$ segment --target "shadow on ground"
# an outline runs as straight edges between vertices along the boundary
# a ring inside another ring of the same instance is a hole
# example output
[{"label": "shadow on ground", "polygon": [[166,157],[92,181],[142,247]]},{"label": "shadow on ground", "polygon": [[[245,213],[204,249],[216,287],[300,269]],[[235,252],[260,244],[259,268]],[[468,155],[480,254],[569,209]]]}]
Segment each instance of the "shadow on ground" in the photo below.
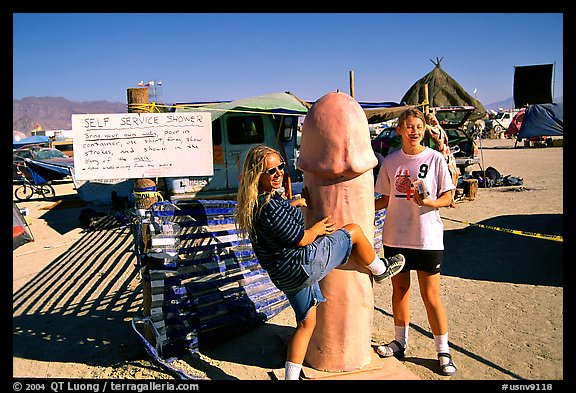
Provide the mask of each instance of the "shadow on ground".
[{"label": "shadow on ground", "polygon": [[[283,368],[286,358],[286,349],[287,341],[293,332],[293,328],[288,326],[282,326],[271,323],[267,323],[241,334],[239,337],[227,340],[223,343],[210,345],[200,349],[202,354],[216,361],[233,363],[270,370]],[[198,355],[187,355],[183,359],[196,369],[205,372],[208,378],[214,380],[228,380],[239,379],[230,375],[200,359]]]},{"label": "shadow on ground", "polygon": [[108,225],[103,222],[100,230],[89,231],[81,238],[13,295],[13,356],[49,362],[74,362],[97,366],[110,366],[131,358],[142,357],[143,348],[133,331],[130,322],[132,317],[141,314],[142,294],[137,275],[136,258],[133,249],[133,239],[129,226],[119,227],[113,217],[107,217]]},{"label": "shadow on ground", "polygon": [[509,233],[509,230],[519,231],[532,234],[563,236],[563,214],[536,214],[534,215],[520,215],[500,216],[474,223],[499,229],[486,228],[470,225],[460,230],[446,230],[444,235],[445,253],[442,275],[478,280],[559,287],[563,285],[563,242],[553,241],[546,238],[537,238],[523,234]]},{"label": "shadow on ground", "polygon": [[[76,363],[102,367],[120,366],[135,360],[146,359],[154,363],[141,339],[132,326],[132,319],[143,316],[143,293],[131,227],[120,225],[113,216],[103,216],[88,230],[84,231],[82,237],[41,271],[13,295],[13,356],[38,361]],[[230,362],[269,369],[283,367],[286,349],[285,340],[292,332],[292,328],[273,324],[264,324],[235,337],[223,337],[217,345],[200,343],[201,353],[217,361]],[[230,380],[237,379],[201,358],[200,354],[190,354],[183,350],[179,357],[196,369],[205,372],[209,379]],[[62,214],[55,211],[46,221],[51,225],[69,225],[76,228],[75,217],[71,216],[72,223],[66,224]]]}]

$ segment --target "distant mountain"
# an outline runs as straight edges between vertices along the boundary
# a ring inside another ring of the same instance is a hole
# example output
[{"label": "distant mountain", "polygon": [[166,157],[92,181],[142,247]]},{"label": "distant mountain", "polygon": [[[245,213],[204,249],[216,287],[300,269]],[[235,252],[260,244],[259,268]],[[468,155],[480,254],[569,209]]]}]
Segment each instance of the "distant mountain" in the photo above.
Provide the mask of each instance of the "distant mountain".
[{"label": "distant mountain", "polygon": [[[498,112],[498,108],[509,109],[514,109],[514,101],[513,97],[509,97],[508,99],[490,104],[486,105],[487,104],[483,104],[486,110],[490,110],[491,109]],[[563,103],[563,96],[560,96],[555,98],[554,102],[559,103]]]},{"label": "distant mountain", "polygon": [[127,104],[118,102],[100,101],[80,102],[68,100],[62,97],[26,97],[20,100],[13,100],[13,131],[19,131],[28,136],[32,135],[30,131],[40,126],[44,130],[68,130],[72,129],[71,120],[71,114],[81,114],[122,113],[127,113]]}]

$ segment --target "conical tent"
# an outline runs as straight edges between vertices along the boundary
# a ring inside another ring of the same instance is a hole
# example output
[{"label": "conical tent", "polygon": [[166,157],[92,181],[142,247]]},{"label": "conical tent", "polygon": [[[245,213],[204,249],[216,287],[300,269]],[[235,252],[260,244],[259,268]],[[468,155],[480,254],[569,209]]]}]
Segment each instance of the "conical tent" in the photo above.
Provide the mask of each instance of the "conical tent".
[{"label": "conical tent", "polygon": [[482,104],[472,96],[454,79],[442,69],[440,63],[442,59],[436,61],[435,66],[433,70],[414,83],[401,99],[401,103],[410,104],[422,104],[425,100],[425,94],[424,85],[428,83],[428,95],[429,105],[433,107],[446,106],[474,105],[476,109],[470,118],[470,122],[485,116],[486,111]]}]

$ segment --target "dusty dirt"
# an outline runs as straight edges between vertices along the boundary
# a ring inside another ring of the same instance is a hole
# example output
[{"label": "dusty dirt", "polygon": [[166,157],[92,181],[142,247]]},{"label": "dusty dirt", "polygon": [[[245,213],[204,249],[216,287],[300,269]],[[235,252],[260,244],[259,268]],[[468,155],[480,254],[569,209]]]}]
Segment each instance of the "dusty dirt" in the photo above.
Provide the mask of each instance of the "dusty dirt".
[{"label": "dusty dirt", "polygon": [[[563,243],[526,234],[563,235],[563,147],[514,147],[514,140],[482,140],[481,158],[485,167],[493,166],[503,175],[523,177],[523,186],[479,188],[476,199],[460,201],[455,208],[443,208],[441,212],[445,225],[445,262],[441,284],[442,297],[449,317],[449,337],[458,372],[452,378],[439,375],[432,337],[415,279],[411,297],[412,315],[408,353],[402,364],[423,380],[547,380],[564,380],[564,328]],[[30,210],[27,219],[36,240],[13,251],[13,377],[62,378],[173,379],[172,375],[154,364],[131,325],[132,318],[142,316],[142,288],[137,271],[132,236],[128,226],[120,226],[113,220],[102,219],[95,230],[85,231],[80,228],[78,219],[82,206],[72,207],[79,199],[71,182],[56,183],[57,194],[66,208],[42,210],[54,203],[36,200],[17,204]],[[294,324],[292,311],[288,308],[255,330],[192,355],[184,355],[172,363],[192,377],[214,380],[271,380],[271,371],[283,368],[286,338],[291,334]],[[391,284],[375,286],[374,341],[386,342],[392,339]]]}]

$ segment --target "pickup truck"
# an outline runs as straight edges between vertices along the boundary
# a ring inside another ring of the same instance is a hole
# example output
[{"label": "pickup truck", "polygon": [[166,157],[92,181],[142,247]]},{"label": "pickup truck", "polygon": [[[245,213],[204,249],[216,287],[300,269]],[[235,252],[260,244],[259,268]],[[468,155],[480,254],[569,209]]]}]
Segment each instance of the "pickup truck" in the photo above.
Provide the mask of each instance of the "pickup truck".
[{"label": "pickup truck", "polygon": [[[461,174],[466,173],[472,165],[479,163],[479,151],[474,140],[476,136],[466,131],[465,125],[468,120],[475,110],[475,106],[446,106],[429,108],[436,113],[436,117],[448,136],[450,148],[455,158],[456,162]],[[384,128],[371,142],[373,151],[378,153],[385,157],[388,153],[398,148],[401,145],[400,138],[396,131],[396,126]]]}]

